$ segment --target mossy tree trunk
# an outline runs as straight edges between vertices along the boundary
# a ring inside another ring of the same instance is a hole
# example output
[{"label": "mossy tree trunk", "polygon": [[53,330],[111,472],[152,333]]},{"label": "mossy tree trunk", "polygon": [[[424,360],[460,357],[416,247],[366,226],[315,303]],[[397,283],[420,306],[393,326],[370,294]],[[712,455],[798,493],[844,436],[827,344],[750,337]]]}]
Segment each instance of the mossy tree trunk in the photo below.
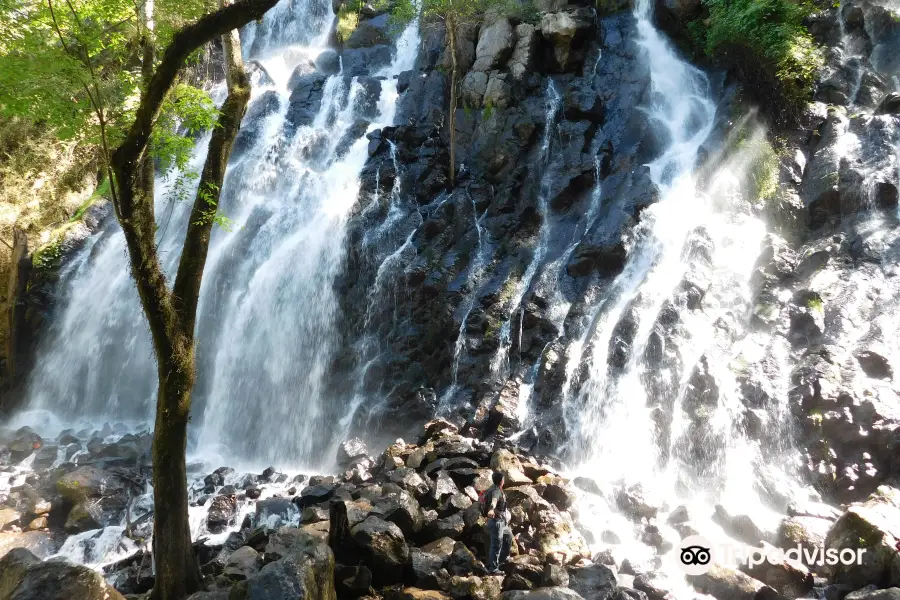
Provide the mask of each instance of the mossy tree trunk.
[{"label": "mossy tree trunk", "polygon": [[[185,457],[192,388],[195,380],[194,329],[201,282],[227,161],[250,96],[250,85],[243,67],[236,29],[260,17],[278,0],[238,0],[178,31],[146,86],[134,122],[124,142],[113,153],[112,164],[115,181],[114,206],[125,236],[132,272],[151,332],[158,368],[158,393],[153,450],[155,585],[152,600],[182,600],[202,587],[202,580],[190,540]],[[156,226],[153,201],[154,171],[149,151],[150,134],[165,97],[189,54],[218,36],[223,36],[227,59],[228,93],[212,136],[192,210],[177,274],[171,290],[163,273],[156,246]]]}]

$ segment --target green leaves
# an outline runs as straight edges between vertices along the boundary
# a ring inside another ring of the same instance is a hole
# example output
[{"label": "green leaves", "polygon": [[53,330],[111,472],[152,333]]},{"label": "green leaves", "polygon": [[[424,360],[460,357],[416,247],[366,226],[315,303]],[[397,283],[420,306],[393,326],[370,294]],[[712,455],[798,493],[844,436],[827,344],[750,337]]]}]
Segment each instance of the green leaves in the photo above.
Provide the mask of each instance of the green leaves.
[{"label": "green leaves", "polygon": [[100,101],[109,111],[107,120],[114,130],[123,114],[118,108],[128,96],[137,93],[133,41],[135,33],[135,6],[127,0],[0,0],[0,113],[9,117],[17,116],[53,127],[61,139],[84,137],[89,143],[97,139],[96,101]]},{"label": "green leaves", "polygon": [[693,21],[687,25],[688,37],[709,56],[726,58],[750,87],[772,100],[770,108],[775,112],[785,113],[788,117],[808,101],[818,71],[824,63],[823,56],[803,22],[814,8],[804,0],[702,0],[709,13],[707,19]]},{"label": "green leaves", "polygon": [[198,198],[206,204],[207,208],[203,210],[199,219],[193,222],[194,225],[205,225],[211,223],[219,227],[228,232],[232,232],[235,226],[233,221],[218,211],[218,198],[219,188],[213,182],[207,182],[207,184],[198,190]]},{"label": "green leaves", "polygon": [[414,0],[396,0],[391,15],[392,20],[400,26],[407,24],[420,15],[422,20],[425,24],[446,21],[450,16],[458,25],[474,22],[481,19],[488,10],[496,9],[505,14],[521,10],[524,5],[516,0],[420,0],[420,4]]},{"label": "green leaves", "polygon": [[213,101],[205,91],[186,84],[177,84],[167,96],[151,137],[151,150],[161,169],[165,171],[171,168],[186,169],[196,136],[216,125],[219,113]]}]

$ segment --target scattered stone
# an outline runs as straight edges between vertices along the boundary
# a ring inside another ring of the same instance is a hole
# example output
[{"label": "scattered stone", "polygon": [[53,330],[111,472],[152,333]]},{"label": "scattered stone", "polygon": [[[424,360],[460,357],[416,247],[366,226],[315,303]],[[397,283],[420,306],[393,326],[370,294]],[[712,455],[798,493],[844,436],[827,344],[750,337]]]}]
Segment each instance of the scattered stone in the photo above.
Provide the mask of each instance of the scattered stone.
[{"label": "scattered stone", "polygon": [[241,580],[250,578],[258,572],[262,563],[262,560],[258,552],[249,546],[241,546],[228,558],[223,571],[224,576],[232,580]]}]

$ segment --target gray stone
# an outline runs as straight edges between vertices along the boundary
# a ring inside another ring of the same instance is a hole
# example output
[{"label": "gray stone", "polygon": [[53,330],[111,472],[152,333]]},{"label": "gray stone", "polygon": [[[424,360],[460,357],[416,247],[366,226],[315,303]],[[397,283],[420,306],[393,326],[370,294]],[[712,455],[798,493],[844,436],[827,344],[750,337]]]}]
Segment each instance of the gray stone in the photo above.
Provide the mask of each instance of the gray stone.
[{"label": "gray stone", "polygon": [[262,560],[258,552],[249,546],[243,546],[230,555],[226,562],[223,573],[227,578],[234,580],[243,580],[253,576],[259,571]]},{"label": "gray stone", "polygon": [[498,75],[492,74],[486,86],[483,99],[483,103],[485,107],[489,106],[500,109],[508,107],[510,103],[512,90],[510,86]]},{"label": "gray stone", "polygon": [[361,550],[365,558],[366,564],[372,569],[374,583],[379,586],[395,583],[402,579],[404,567],[408,560],[410,551],[402,532],[396,524],[371,516],[351,529],[353,539]]},{"label": "gray stone", "polygon": [[467,74],[463,80],[461,88],[461,97],[465,107],[481,108],[484,95],[487,88],[488,80],[488,75],[483,72],[476,71],[472,71]]},{"label": "gray stone", "polygon": [[503,67],[513,51],[515,43],[515,36],[513,28],[508,19],[500,18],[491,25],[481,30],[476,50],[476,59],[472,70],[485,72]]}]

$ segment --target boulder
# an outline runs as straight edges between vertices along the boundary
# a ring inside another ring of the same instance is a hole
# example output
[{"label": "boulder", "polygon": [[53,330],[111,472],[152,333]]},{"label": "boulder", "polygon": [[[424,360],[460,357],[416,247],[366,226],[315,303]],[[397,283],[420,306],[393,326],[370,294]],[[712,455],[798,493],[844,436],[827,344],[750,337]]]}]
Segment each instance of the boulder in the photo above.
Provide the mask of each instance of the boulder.
[{"label": "boulder", "polygon": [[585,598],[594,599],[609,598],[617,588],[616,571],[608,566],[600,564],[593,564],[583,567],[569,569],[569,587]]},{"label": "boulder", "polygon": [[21,514],[12,508],[6,507],[0,507],[0,531],[4,530],[8,525],[17,524],[22,516]]},{"label": "boulder", "polygon": [[466,526],[462,513],[457,513],[442,519],[437,519],[431,523],[426,527],[429,539],[436,539],[444,537],[448,537],[454,539],[459,539],[464,533]]},{"label": "boulder", "polygon": [[[265,526],[271,529],[276,529],[283,525],[287,525],[297,517],[298,510],[295,504],[291,500],[286,498],[273,497],[257,501],[254,517],[254,526]],[[328,520],[327,509],[323,520]]]},{"label": "boulder", "polygon": [[325,483],[316,485],[310,485],[302,490],[299,496],[294,497],[292,501],[300,510],[313,505],[329,501],[335,495],[336,486],[332,483]]},{"label": "boulder", "polygon": [[0,599],[7,600],[26,577],[29,568],[40,563],[40,559],[25,548],[14,548],[0,558]]},{"label": "boulder", "polygon": [[759,581],[739,571],[713,563],[708,572],[700,575],[687,576],[688,581],[699,591],[714,597],[718,600],[787,600],[770,587]]},{"label": "boulder", "polygon": [[358,457],[366,457],[368,454],[368,450],[364,442],[359,438],[352,438],[341,443],[338,448],[337,455],[337,463],[340,469],[347,469]]},{"label": "boulder", "polygon": [[617,507],[627,516],[635,520],[655,518],[660,509],[660,504],[657,500],[646,497],[644,490],[639,484],[633,486],[620,488],[616,491],[615,500]]},{"label": "boulder", "polygon": [[340,594],[355,597],[362,596],[368,592],[372,584],[372,572],[365,566],[354,566],[336,565],[335,570],[335,581],[336,591]]},{"label": "boulder", "polygon": [[232,495],[218,495],[211,500],[206,519],[207,529],[212,533],[219,533],[225,530],[234,519],[237,511],[237,505],[236,498]]},{"label": "boulder", "polygon": [[250,578],[259,571],[262,559],[257,551],[248,546],[242,546],[229,556],[223,571],[223,575],[231,580],[241,580]]},{"label": "boulder", "polygon": [[893,379],[893,369],[889,359],[882,354],[874,350],[867,349],[858,351],[854,355],[863,371],[870,377],[877,379]]},{"label": "boulder", "polygon": [[347,49],[367,48],[378,45],[390,44],[390,40],[385,30],[386,19],[382,17],[373,19],[360,22],[356,28],[347,39],[344,45]]},{"label": "boulder", "polygon": [[[764,542],[763,547],[768,549],[768,559],[752,566],[748,563],[741,566],[741,571],[754,578],[770,586],[778,592],[789,598],[805,597],[813,588],[814,581],[813,576],[803,563],[781,555],[781,560],[773,560],[778,558],[777,552],[773,552],[774,548]],[[792,554],[802,554],[796,551]]]},{"label": "boulder", "polygon": [[482,577],[469,575],[471,576],[451,576],[446,590],[451,597],[456,599],[485,600],[495,600],[501,596],[501,591],[502,577],[498,576],[486,576]]},{"label": "boulder", "polygon": [[40,436],[25,426],[16,432],[14,439],[7,444],[6,448],[13,464],[19,463],[39,449],[43,446],[43,441]]},{"label": "boulder", "polygon": [[77,467],[77,468],[59,478],[56,483],[57,492],[64,498],[73,504],[77,504],[88,500],[101,498],[108,499],[114,497],[124,507],[127,503],[127,483],[121,478],[115,474],[89,465]]},{"label": "boulder", "polygon": [[499,471],[503,473],[505,478],[505,487],[514,487],[522,484],[529,485],[534,482],[524,474],[523,468],[521,463],[516,455],[505,449],[499,449],[491,455],[490,462],[490,468],[495,471]]},{"label": "boulder", "polygon": [[[294,598],[300,600],[337,600],[334,586],[335,572],[334,555],[324,539],[297,529],[283,528],[276,532],[280,538],[279,549],[282,553],[279,559],[266,565],[252,578],[237,583],[230,592],[229,600],[281,600],[285,598]],[[268,546],[265,557],[269,556]]]},{"label": "boulder", "polygon": [[900,508],[885,501],[883,497],[875,496],[866,502],[851,504],[844,513],[832,526],[827,535],[825,542],[826,549],[853,551],[857,549],[861,550],[861,564],[853,564],[847,565],[839,563],[831,568],[831,578],[834,583],[845,584],[855,588],[860,588],[871,582],[881,582],[887,585],[895,586],[900,585],[900,555],[897,551],[897,547],[900,542]]},{"label": "boulder", "polygon": [[365,564],[372,569],[374,582],[378,586],[389,585],[402,580],[404,567],[409,557],[409,547],[399,527],[395,524],[374,516],[370,516],[361,523],[352,528],[351,533],[365,560]]},{"label": "boulder", "polygon": [[334,49],[326,49],[317,56],[313,61],[317,71],[326,76],[337,75],[340,71],[341,65],[340,60],[340,56]]},{"label": "boulder", "polygon": [[436,503],[442,503],[446,497],[450,496],[459,492],[458,488],[449,473],[443,470],[438,472],[437,476],[434,481],[431,491],[431,496]]},{"label": "boulder", "polygon": [[554,509],[540,511],[538,515],[532,516],[532,522],[535,523],[534,541],[538,551],[547,556],[556,556],[566,563],[570,563],[580,557],[589,559],[591,555],[585,539],[577,529],[567,513],[560,513]]},{"label": "boulder", "polygon": [[780,524],[776,534],[776,545],[783,549],[789,549],[801,545],[807,548],[823,548],[826,536],[831,526],[832,521],[815,517],[800,516],[786,518]]},{"label": "boulder", "polygon": [[893,92],[886,95],[879,103],[874,114],[878,115],[891,114],[900,114],[900,93]]},{"label": "boulder", "polygon": [[318,504],[320,505],[315,505],[304,508],[300,516],[300,522],[303,524],[313,523],[328,520],[329,518],[329,508],[324,504]]},{"label": "boulder", "polygon": [[227,467],[221,467],[205,477],[204,480],[205,489],[206,493],[211,493],[215,491],[215,489],[224,485],[226,476],[230,475],[234,473],[234,469]]},{"label": "boulder", "polygon": [[385,495],[374,507],[374,513],[389,522],[396,524],[405,537],[412,537],[420,532],[424,523],[424,517],[419,504],[413,495],[405,490]]},{"label": "boulder", "polygon": [[500,18],[488,27],[482,28],[476,49],[476,59],[472,69],[476,71],[486,72],[502,68],[513,51],[515,44],[515,33],[509,20],[505,18]]},{"label": "boulder", "polygon": [[547,587],[531,591],[510,591],[502,593],[499,597],[499,600],[586,600],[580,595],[571,589],[562,587]]},{"label": "boulder", "polygon": [[463,105],[478,108],[482,107],[483,98],[486,91],[489,79],[488,75],[483,72],[477,71],[471,71],[464,77],[461,87],[461,94]]},{"label": "boulder", "polygon": [[385,595],[385,600],[452,600],[451,597],[439,591],[428,589],[422,589],[415,587],[407,587],[397,590],[388,590],[389,595]]},{"label": "boulder", "polygon": [[448,557],[446,563],[446,568],[451,575],[464,575],[472,573],[482,568],[481,563],[469,549],[466,545],[461,542],[456,542],[453,551]]},{"label": "boulder", "polygon": [[[0,587],[0,598],[14,600],[124,600],[123,596],[106,582],[101,574],[84,566],[71,564],[61,561],[33,562],[27,556],[20,554],[14,558],[13,567],[9,583],[13,584],[20,574],[23,567],[27,564],[24,575],[15,587],[10,588],[7,595],[3,595],[4,590]],[[0,582],[7,584],[6,568],[0,570]]]},{"label": "boulder", "polygon": [[54,554],[58,549],[60,544],[55,540],[55,536],[43,531],[27,531],[22,533],[6,532],[0,533],[0,558],[13,548],[24,548],[41,558],[46,558]]},{"label": "boulder", "polygon": [[[449,554],[443,556],[437,553],[418,548],[410,547],[410,570],[412,578],[412,582],[417,586],[426,588],[431,587],[436,587],[438,583],[435,578],[435,573],[444,567]],[[452,543],[454,541],[449,538],[442,538],[442,540],[448,540]]]},{"label": "boulder", "polygon": [[761,528],[747,515],[732,515],[721,505],[716,505],[713,517],[713,521],[718,524],[730,535],[752,546],[758,546],[760,541],[770,542],[774,541],[774,534]]},{"label": "boulder", "polygon": [[843,600],[900,600],[900,588],[895,587],[887,589],[877,589],[873,584],[863,589],[852,592],[845,596]]},{"label": "boulder", "polygon": [[571,11],[548,13],[542,15],[540,30],[544,38],[548,40],[553,46],[553,54],[558,69],[563,70],[567,69],[574,58],[575,50],[579,41],[588,36],[593,27],[593,11],[582,9],[576,9]]},{"label": "boulder", "polygon": [[530,72],[533,66],[537,41],[537,31],[533,24],[526,23],[520,23],[516,28],[516,43],[509,61],[509,70],[515,80],[521,80]]},{"label": "boulder", "polygon": [[64,527],[67,533],[73,534],[91,530],[98,529],[102,526],[103,519],[102,510],[97,502],[85,501],[74,506],[67,517]]},{"label": "boulder", "polygon": [[505,82],[505,75],[493,74],[490,77],[484,92],[483,101],[484,106],[501,109],[508,107],[511,103],[512,89],[509,84]]},{"label": "boulder", "polygon": [[321,107],[323,89],[327,77],[318,72],[314,71],[297,77],[289,100],[290,105],[287,114],[287,119],[294,127],[307,126],[313,122]]}]

